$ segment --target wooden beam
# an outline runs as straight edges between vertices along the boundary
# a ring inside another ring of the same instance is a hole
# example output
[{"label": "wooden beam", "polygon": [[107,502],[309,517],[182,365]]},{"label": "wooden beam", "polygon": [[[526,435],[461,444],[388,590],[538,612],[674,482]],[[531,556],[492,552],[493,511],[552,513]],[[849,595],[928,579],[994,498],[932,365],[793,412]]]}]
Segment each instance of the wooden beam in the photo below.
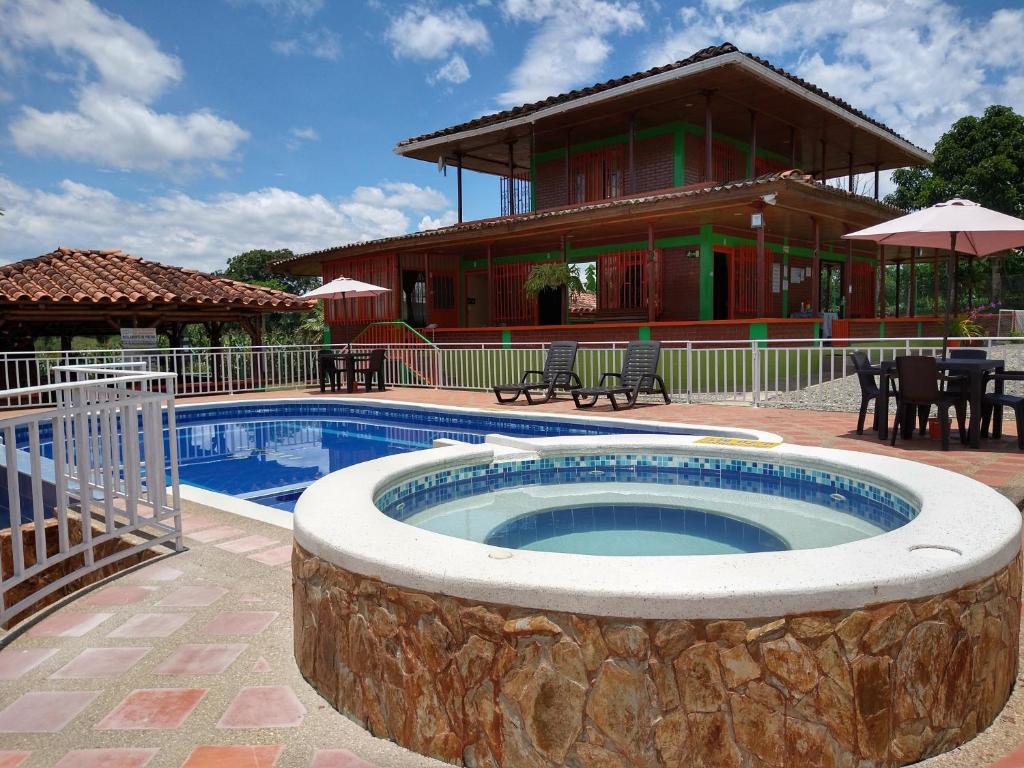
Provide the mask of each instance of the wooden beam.
[{"label": "wooden beam", "polygon": [[647,300],[648,304],[648,318],[649,322],[655,322],[657,318],[657,304],[656,300],[658,287],[657,253],[655,247],[654,225],[652,221],[647,228],[647,246],[648,294]]},{"label": "wooden beam", "polygon": [[750,124],[749,153],[747,178],[754,178],[757,176],[756,167],[757,145],[757,112],[754,110],[750,110]]},{"label": "wooden beam", "polygon": [[572,205],[574,199],[571,178],[571,128],[567,128],[565,132],[565,157],[564,172],[566,193],[566,197],[565,201],[566,205]]},{"label": "wooden beam", "polygon": [[463,178],[462,174],[463,168],[462,156],[460,152],[456,157],[457,196],[457,222],[461,224],[463,221]]},{"label": "wooden beam", "polygon": [[876,163],[874,167],[874,199],[879,201],[880,189],[879,178],[880,166]]},{"label": "wooden beam", "polygon": [[811,303],[812,315],[816,317],[820,314],[821,309],[820,304],[820,227],[818,219],[812,215],[811,219],[812,225],[812,236],[813,240],[812,245],[811,290]]},{"label": "wooden beam", "polygon": [[712,91],[705,91],[705,166],[704,181],[711,181],[713,177],[712,171],[713,151],[712,153],[713,130],[712,112],[711,108],[712,98]]},{"label": "wooden beam", "polygon": [[853,193],[854,191],[854,179],[853,160],[853,156],[852,152],[848,152],[848,192]]},{"label": "wooden beam", "polygon": [[509,215],[515,215],[516,211],[514,192],[514,142],[508,142],[508,180],[507,184],[508,204],[508,211]]},{"label": "wooden beam", "polygon": [[916,317],[917,290],[916,277],[916,258],[917,250],[911,247],[909,281],[908,312],[909,317]]},{"label": "wooden beam", "polygon": [[636,190],[635,171],[636,117],[634,112],[629,115],[628,144],[628,186],[625,191],[629,194],[633,194]]},{"label": "wooden beam", "polygon": [[494,304],[495,294],[494,287],[493,264],[492,247],[491,243],[487,243],[486,248],[487,289],[488,293],[487,312],[487,320],[488,326],[493,326],[494,320]]},{"label": "wooden beam", "polygon": [[886,289],[887,285],[886,250],[884,244],[878,244],[878,258],[880,271],[879,290],[879,316],[884,319],[886,317],[887,307]]},{"label": "wooden beam", "polygon": [[767,278],[765,244],[765,238],[766,220],[764,214],[765,207],[763,203],[758,203],[755,207],[762,215],[762,224],[756,231],[756,268],[755,272],[756,310],[756,316],[761,319],[766,316],[765,300],[767,291]]}]

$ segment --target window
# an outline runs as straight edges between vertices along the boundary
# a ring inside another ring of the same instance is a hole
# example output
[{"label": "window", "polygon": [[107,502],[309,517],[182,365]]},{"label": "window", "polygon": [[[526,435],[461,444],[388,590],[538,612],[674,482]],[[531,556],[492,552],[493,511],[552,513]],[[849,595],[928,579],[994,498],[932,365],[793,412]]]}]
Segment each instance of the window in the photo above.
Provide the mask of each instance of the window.
[{"label": "window", "polygon": [[452,276],[444,275],[432,275],[433,307],[436,309],[455,309],[455,281]]},{"label": "window", "polygon": [[623,146],[617,145],[597,150],[575,153],[572,158],[573,202],[580,203],[600,200],[625,194],[624,182],[625,150]]}]

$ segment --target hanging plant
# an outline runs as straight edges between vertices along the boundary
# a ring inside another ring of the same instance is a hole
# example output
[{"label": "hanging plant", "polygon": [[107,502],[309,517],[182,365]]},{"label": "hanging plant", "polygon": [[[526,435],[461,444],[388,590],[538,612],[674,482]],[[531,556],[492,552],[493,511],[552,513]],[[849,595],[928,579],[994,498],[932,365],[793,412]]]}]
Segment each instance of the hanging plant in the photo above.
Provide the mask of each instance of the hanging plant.
[{"label": "hanging plant", "polygon": [[524,282],[524,292],[533,298],[545,290],[558,290],[565,287],[572,293],[578,293],[583,292],[583,286],[577,266],[559,262],[550,262],[534,266]]}]

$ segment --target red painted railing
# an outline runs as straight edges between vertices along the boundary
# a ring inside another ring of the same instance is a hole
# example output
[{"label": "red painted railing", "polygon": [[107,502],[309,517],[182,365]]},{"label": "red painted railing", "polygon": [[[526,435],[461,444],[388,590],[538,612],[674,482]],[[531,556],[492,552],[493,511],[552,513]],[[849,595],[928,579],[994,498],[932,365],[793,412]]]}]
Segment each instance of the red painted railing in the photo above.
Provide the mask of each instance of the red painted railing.
[{"label": "red painted railing", "polygon": [[493,283],[491,287],[493,307],[493,321],[499,324],[531,324],[536,322],[536,301],[525,295],[524,284],[534,264],[526,262],[512,262],[501,264],[494,264],[492,268]]}]

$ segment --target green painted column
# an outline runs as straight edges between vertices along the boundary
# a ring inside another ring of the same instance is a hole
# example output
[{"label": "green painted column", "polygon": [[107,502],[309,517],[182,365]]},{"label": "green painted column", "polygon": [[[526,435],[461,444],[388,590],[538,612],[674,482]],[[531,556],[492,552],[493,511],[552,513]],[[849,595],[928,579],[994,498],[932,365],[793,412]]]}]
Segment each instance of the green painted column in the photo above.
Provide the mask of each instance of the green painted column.
[{"label": "green painted column", "polygon": [[502,344],[504,348],[510,348],[512,343],[512,334],[510,330],[502,330]]},{"label": "green painted column", "polygon": [[714,319],[714,266],[713,227],[709,225],[702,225],[700,229],[699,284],[699,319],[704,320]]},{"label": "green painted column", "polygon": [[650,327],[646,326],[640,326],[638,329],[638,340],[651,340],[651,331]]},{"label": "green painted column", "polygon": [[[768,339],[768,325],[764,322],[751,322],[748,327],[749,331],[748,335],[750,340],[765,341]],[[763,348],[767,346],[766,344],[759,344],[758,346]]]},{"label": "green painted column", "polygon": [[679,187],[684,185],[685,173],[685,134],[682,126],[678,126],[673,133],[673,185]]}]

